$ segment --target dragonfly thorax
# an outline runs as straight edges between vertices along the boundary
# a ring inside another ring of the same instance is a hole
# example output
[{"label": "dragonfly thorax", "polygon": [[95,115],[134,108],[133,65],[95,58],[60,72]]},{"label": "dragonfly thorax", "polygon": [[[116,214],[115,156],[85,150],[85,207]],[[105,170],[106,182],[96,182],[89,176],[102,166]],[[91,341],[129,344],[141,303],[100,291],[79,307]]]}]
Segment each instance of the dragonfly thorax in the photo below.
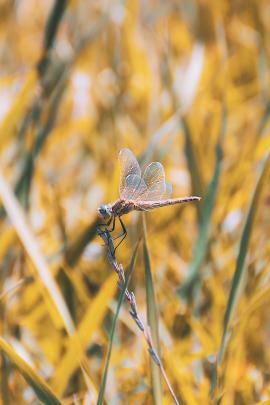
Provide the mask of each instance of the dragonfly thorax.
[{"label": "dragonfly thorax", "polygon": [[103,204],[105,205],[101,205],[98,209],[99,214],[102,219],[107,220],[111,218],[112,214],[112,210],[110,206]]}]

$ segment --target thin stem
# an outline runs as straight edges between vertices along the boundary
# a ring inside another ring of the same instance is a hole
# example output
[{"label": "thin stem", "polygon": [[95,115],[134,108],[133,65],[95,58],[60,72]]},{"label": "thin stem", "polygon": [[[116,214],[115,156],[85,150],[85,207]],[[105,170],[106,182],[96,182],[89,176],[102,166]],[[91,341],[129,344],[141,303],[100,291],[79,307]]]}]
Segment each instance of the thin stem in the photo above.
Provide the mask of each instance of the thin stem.
[{"label": "thin stem", "polygon": [[118,286],[121,291],[125,290],[124,294],[129,304],[130,308],[129,312],[131,316],[139,328],[142,332],[145,340],[148,347],[148,351],[152,359],[159,368],[162,375],[172,397],[176,405],[181,405],[177,399],[165,371],[159,356],[154,348],[151,333],[150,326],[145,326],[142,320],[137,311],[137,307],[136,300],[135,296],[133,292],[128,290],[126,281],[125,274],[122,264],[118,263],[116,259],[115,253],[115,249],[114,245],[113,240],[109,231],[106,227],[104,229],[97,226],[97,231],[98,235],[102,238],[104,242],[108,252],[108,259],[118,276]]},{"label": "thin stem", "polygon": [[167,376],[163,366],[161,362],[160,365],[160,370],[163,377],[169,390],[172,397],[176,405],[180,405],[180,402],[178,401],[174,392]]}]

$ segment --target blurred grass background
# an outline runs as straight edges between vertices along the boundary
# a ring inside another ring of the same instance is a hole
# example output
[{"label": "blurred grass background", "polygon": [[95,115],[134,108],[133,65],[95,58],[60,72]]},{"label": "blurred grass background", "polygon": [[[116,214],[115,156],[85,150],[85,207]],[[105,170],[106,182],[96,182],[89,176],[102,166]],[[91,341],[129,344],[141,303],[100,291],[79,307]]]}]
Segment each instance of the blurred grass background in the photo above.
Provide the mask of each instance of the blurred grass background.
[{"label": "blurred grass background", "polygon": [[[119,169],[116,162],[119,149],[129,147],[141,162],[162,161],[176,198],[191,194],[203,196],[202,202],[164,208],[147,214],[147,241],[158,314],[160,351],[165,370],[177,396],[182,404],[270,404],[269,230],[270,110],[269,84],[270,32],[270,6],[268,1],[157,1],[66,1],[0,0],[0,260],[0,387],[2,404],[35,404],[39,400],[51,404],[94,404],[97,400],[117,299],[117,280],[110,267],[101,241],[96,237],[97,209],[101,203],[113,201],[118,197]],[[124,305],[119,316],[109,367],[105,404],[132,404],[173,403],[165,384],[160,389],[160,397],[153,396],[149,354],[140,333]],[[144,254],[141,246],[130,284],[137,298],[138,310],[144,319],[151,303],[146,295]],[[124,218],[129,236],[117,251],[118,260],[127,268],[141,229],[140,215],[133,213]]]}]

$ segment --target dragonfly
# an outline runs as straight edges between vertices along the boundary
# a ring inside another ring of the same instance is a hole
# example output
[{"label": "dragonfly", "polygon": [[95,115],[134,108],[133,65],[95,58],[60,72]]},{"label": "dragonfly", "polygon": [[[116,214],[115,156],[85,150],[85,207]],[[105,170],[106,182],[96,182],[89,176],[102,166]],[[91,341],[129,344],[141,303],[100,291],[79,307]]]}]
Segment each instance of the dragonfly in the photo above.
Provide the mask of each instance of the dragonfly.
[{"label": "dragonfly", "polygon": [[171,184],[165,181],[165,172],[163,166],[160,162],[153,162],[148,165],[142,173],[139,163],[131,150],[126,148],[119,151],[120,174],[119,195],[121,197],[114,202],[107,204],[102,204],[98,209],[99,217],[106,222],[99,225],[99,227],[105,227],[110,233],[114,231],[117,217],[119,219],[123,232],[114,239],[122,237],[115,249],[123,242],[127,234],[126,228],[121,217],[132,211],[147,211],[167,206],[172,205],[201,200],[201,198],[196,196],[191,196],[179,198],[171,198],[172,190]]}]

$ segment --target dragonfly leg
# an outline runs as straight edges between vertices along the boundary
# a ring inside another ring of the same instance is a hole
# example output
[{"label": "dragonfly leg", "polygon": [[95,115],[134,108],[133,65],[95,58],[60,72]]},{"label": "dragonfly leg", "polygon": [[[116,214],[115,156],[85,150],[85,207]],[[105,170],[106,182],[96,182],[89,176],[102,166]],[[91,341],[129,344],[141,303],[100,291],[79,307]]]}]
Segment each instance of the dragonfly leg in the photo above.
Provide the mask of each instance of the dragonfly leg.
[{"label": "dragonfly leg", "polygon": [[108,227],[111,223],[112,221],[112,225],[111,229],[108,229],[108,230],[110,233],[114,231],[115,227],[116,218],[114,215],[110,220],[110,224],[109,222]]},{"label": "dragonfly leg", "polygon": [[[111,217],[107,224],[99,224],[98,227],[104,235],[106,232],[108,232],[110,233],[114,231],[115,227],[116,220],[116,216],[112,216],[114,217]],[[121,238],[121,239],[118,243],[114,249],[113,255],[115,252],[118,246],[122,243],[125,238],[127,234],[127,232],[124,224],[120,217],[118,217],[122,228],[122,233],[111,239],[114,240]],[[111,229],[108,229],[108,228],[111,224],[112,222],[112,226]],[[104,231],[101,229],[104,228]]]},{"label": "dragonfly leg", "polygon": [[119,235],[113,237],[113,238],[111,239],[116,240],[122,237],[122,236],[127,234],[126,228],[125,227],[121,219],[120,218],[120,217],[117,218],[119,219],[122,229]]},{"label": "dragonfly leg", "polygon": [[118,235],[115,239],[117,239],[121,237],[123,238],[119,241],[114,250],[115,253],[116,250],[118,246],[119,248],[119,245],[123,242],[127,235],[127,232],[124,224],[120,217],[118,217],[122,228],[122,234]]}]

